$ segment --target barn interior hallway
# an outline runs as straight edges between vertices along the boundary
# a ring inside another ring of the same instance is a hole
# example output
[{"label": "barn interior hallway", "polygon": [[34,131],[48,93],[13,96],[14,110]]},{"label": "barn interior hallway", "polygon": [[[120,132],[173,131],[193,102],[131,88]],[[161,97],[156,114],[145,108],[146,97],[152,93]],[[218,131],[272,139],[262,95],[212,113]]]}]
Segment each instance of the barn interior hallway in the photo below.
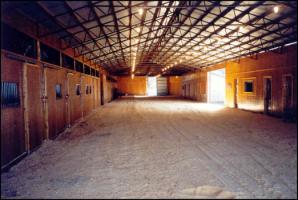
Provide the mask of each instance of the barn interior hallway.
[{"label": "barn interior hallway", "polygon": [[36,198],[40,197],[47,198],[186,198],[211,197],[242,198],[297,198],[297,142],[296,123],[286,123],[279,119],[235,109],[211,106],[207,104],[171,98],[127,98],[123,97],[99,108],[54,140],[48,140],[38,149],[11,168],[9,172],[1,174],[1,197]]}]

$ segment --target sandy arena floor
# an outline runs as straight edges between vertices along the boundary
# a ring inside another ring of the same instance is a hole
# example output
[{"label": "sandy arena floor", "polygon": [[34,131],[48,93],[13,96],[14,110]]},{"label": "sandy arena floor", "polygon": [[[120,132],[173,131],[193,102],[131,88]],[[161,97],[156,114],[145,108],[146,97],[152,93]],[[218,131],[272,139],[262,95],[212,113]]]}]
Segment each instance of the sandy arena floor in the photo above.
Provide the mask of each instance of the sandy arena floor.
[{"label": "sandy arena floor", "polygon": [[284,123],[281,119],[239,110],[219,107],[191,101],[164,98],[160,99],[131,99],[127,98],[110,103],[98,109],[85,119],[76,124],[72,129],[63,133],[54,141],[47,141],[36,151],[11,168],[9,172],[1,174],[1,197],[26,198],[207,198],[297,198],[297,125],[293,123]]}]

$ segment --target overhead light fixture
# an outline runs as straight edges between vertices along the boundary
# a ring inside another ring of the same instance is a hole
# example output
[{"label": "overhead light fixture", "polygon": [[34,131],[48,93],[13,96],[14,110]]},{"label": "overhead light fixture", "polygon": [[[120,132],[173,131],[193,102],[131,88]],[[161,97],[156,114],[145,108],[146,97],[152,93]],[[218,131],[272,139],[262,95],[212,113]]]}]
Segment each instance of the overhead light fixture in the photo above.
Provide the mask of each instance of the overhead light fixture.
[{"label": "overhead light fixture", "polygon": [[274,13],[278,13],[279,12],[279,8],[280,7],[276,6],[274,8],[273,7]]},{"label": "overhead light fixture", "polygon": [[140,15],[144,14],[143,13],[143,9],[140,9],[138,10]]},{"label": "overhead light fixture", "polygon": [[141,28],[139,27],[137,27],[136,30],[138,33],[140,32]]}]

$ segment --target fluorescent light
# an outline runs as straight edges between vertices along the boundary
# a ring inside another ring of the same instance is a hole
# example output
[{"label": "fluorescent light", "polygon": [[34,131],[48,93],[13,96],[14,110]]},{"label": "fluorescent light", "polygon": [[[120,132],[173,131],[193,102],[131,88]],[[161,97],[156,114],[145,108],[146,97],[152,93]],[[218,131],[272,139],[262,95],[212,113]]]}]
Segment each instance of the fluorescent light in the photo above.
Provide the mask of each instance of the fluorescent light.
[{"label": "fluorescent light", "polygon": [[297,41],[283,45],[285,46],[289,46],[297,43]]},{"label": "fluorescent light", "polygon": [[280,7],[276,6],[274,8],[273,7],[274,13],[278,13],[279,12],[279,8]]},{"label": "fluorescent light", "polygon": [[143,13],[143,9],[140,9],[138,10],[140,15],[144,14]]}]

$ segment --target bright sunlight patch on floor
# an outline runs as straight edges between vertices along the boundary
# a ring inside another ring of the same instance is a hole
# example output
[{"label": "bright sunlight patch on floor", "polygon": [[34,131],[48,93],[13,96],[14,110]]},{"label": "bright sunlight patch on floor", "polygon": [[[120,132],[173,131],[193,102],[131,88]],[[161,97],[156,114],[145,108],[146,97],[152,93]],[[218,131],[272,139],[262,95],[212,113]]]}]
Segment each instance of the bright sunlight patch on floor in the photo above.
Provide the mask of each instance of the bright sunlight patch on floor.
[{"label": "bright sunlight patch on floor", "polygon": [[213,112],[215,112],[223,109],[224,108],[226,107],[222,104],[218,104],[206,103],[199,103],[195,105],[195,108],[200,111]]}]

